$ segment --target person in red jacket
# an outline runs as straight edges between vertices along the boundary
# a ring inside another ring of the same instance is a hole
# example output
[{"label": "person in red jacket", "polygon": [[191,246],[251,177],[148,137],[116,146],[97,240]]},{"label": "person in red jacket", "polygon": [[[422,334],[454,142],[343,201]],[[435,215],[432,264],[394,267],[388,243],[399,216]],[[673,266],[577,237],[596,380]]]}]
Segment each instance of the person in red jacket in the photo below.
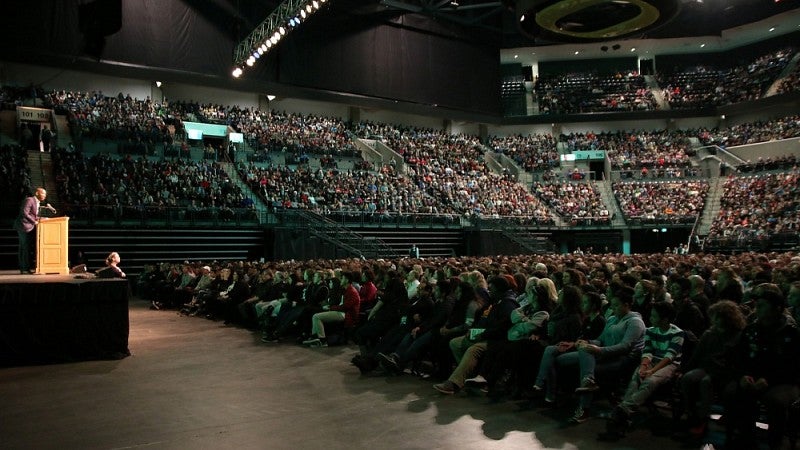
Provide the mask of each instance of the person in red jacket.
[{"label": "person in red jacket", "polygon": [[327,338],[325,332],[325,323],[332,323],[343,322],[345,330],[354,328],[357,322],[360,308],[360,296],[358,290],[353,286],[353,282],[360,280],[360,274],[356,272],[341,271],[341,286],[345,286],[342,300],[337,304],[329,304],[323,306],[324,311],[317,313],[312,316],[312,337],[302,343],[314,347],[327,347]]}]

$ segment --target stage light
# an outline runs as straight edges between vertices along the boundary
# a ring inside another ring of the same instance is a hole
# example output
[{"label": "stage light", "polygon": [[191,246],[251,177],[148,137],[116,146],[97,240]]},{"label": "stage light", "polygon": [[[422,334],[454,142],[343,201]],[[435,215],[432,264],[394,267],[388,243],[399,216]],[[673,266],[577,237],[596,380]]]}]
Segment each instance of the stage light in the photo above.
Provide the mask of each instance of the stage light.
[{"label": "stage light", "polygon": [[522,14],[519,20],[521,22],[525,21],[526,16],[524,15],[526,14]]},{"label": "stage light", "polygon": [[239,78],[241,75],[243,71],[242,70],[240,67],[236,67],[232,72],[232,76],[236,78]]},{"label": "stage light", "polygon": [[249,58],[246,60],[246,64],[248,67],[252,67],[255,61],[254,58]]},{"label": "stage light", "polygon": [[234,64],[241,69],[246,65],[251,65],[259,58],[264,55],[286,35],[301,24],[307,18],[326,4],[328,0],[284,0],[267,17],[244,39],[239,42],[234,52]]},{"label": "stage light", "polygon": [[155,83],[156,87],[160,88],[162,85],[163,84],[159,81],[156,81]]}]

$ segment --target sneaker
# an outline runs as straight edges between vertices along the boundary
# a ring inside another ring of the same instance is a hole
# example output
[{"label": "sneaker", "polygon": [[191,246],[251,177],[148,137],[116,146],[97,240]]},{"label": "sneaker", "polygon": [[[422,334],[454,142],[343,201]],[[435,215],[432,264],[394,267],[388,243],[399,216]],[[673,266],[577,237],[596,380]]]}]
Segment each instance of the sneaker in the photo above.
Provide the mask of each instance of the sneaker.
[{"label": "sneaker", "polygon": [[481,375],[477,375],[476,377],[465,379],[465,384],[476,385],[484,385],[488,383],[486,379]]},{"label": "sneaker", "polygon": [[630,414],[617,405],[612,412],[606,425],[606,431],[609,433],[619,435],[624,435],[627,431],[631,424],[630,419]]},{"label": "sneaker", "polygon": [[399,372],[400,370],[396,355],[392,354],[387,355],[379,352],[377,355],[377,358],[382,367],[383,367],[389,372]]},{"label": "sneaker", "polygon": [[593,378],[587,376],[583,381],[580,387],[576,388],[575,391],[577,393],[585,393],[597,391],[599,387]]},{"label": "sneaker", "polygon": [[460,387],[451,381],[448,380],[440,384],[436,384],[432,387],[441,393],[445,394],[450,395],[457,393],[460,389]]},{"label": "sneaker", "polygon": [[265,334],[261,336],[261,341],[265,343],[275,343],[279,342],[279,339],[277,335],[273,334]]},{"label": "sneaker", "polygon": [[579,406],[575,411],[572,417],[568,418],[568,422],[574,424],[578,424],[586,422],[590,418],[588,411],[582,407]]},{"label": "sneaker", "polygon": [[303,341],[303,344],[308,346],[311,348],[328,347],[328,345],[327,341],[321,338],[312,338],[314,339],[309,339],[305,341]]}]

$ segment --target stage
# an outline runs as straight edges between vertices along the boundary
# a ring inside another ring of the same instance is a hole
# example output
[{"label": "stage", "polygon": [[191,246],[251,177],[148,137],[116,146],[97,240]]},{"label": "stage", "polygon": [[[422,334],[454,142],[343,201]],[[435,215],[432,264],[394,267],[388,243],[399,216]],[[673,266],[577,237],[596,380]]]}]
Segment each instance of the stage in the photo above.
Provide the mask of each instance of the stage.
[{"label": "stage", "polygon": [[49,363],[99,359],[118,359],[129,355],[128,345],[129,323],[128,307],[129,295],[128,281],[121,279],[95,279],[88,275],[24,275],[14,271],[0,271],[0,366]]}]

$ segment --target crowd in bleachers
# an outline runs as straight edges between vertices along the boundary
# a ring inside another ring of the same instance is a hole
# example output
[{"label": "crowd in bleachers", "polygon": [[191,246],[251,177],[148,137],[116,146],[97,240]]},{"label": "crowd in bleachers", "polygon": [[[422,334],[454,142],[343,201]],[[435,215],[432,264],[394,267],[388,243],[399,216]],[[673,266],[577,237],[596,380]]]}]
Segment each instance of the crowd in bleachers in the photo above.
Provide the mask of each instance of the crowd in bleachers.
[{"label": "crowd in bleachers", "polygon": [[635,220],[647,223],[693,223],[702,212],[710,184],[704,180],[671,180],[669,181],[651,181],[619,182],[612,184],[612,189],[626,220]]},{"label": "crowd in bleachers", "polygon": [[777,89],[777,94],[781,94],[793,92],[800,90],[800,65],[795,65],[791,72],[781,80],[779,85]]},{"label": "crowd in bleachers", "polygon": [[[180,130],[183,119],[223,122],[268,146],[270,152],[281,151],[291,168],[273,165],[239,167],[240,173],[272,208],[309,208],[321,212],[354,212],[380,216],[426,214],[445,217],[533,217],[534,223],[553,224],[551,209],[571,223],[583,223],[585,217],[604,217],[608,211],[591,188],[583,198],[554,198],[553,194],[532,195],[507,174],[493,174],[484,164],[482,144],[476,136],[365,121],[352,125],[339,119],[187,102],[155,103],[126,96],[107,97],[100,92],[86,93],[55,91],[42,95],[46,103],[69,112],[86,135],[129,137],[127,146],[150,146]],[[558,168],[557,140],[568,150],[606,150],[613,169],[631,174],[633,178],[681,178],[696,174],[688,159],[693,153],[689,138],[696,135],[703,144],[716,143],[729,146],[797,135],[796,115],[771,121],[743,124],[724,130],[649,131],[602,133],[574,133],[556,138],[543,134],[492,138],[488,146],[511,157],[526,170],[545,171]],[[119,186],[77,188],[78,169],[68,168],[58,176],[67,180],[69,192],[65,197],[77,211],[85,211],[92,205],[110,204],[113,211],[147,207],[215,208],[240,208],[235,199],[181,197],[175,192],[172,198],[160,191],[150,196],[118,193]],[[699,212],[694,188],[689,190],[689,203],[665,195],[658,204],[638,204],[653,187],[638,186],[633,192],[623,191],[626,217],[685,222]],[[348,170],[339,170],[340,158],[357,153],[350,137],[355,136],[382,140],[404,158],[404,171],[397,170],[397,162],[377,168],[363,160],[354,161]],[[789,156],[746,163],[738,169],[742,172],[789,168],[796,162]],[[184,143],[168,156],[190,159],[188,148]],[[320,170],[305,167],[312,157],[319,161]],[[190,164],[207,166],[217,156],[206,156],[207,162]],[[117,126],[122,127],[120,132],[108,131]],[[146,152],[124,151],[134,155]]]},{"label": "crowd in bleachers", "polygon": [[605,150],[611,162],[613,170],[645,167],[650,168],[685,167],[690,165],[689,155],[693,153],[688,138],[691,132],[659,130],[657,131],[625,131],[594,133],[572,133],[568,135],[561,135],[558,140],[563,142],[569,151],[588,150]]},{"label": "crowd in bleachers", "polygon": [[742,164],[736,166],[737,171],[741,173],[757,172],[778,170],[789,171],[797,168],[797,157],[793,154],[789,154],[778,157],[758,157],[756,161],[749,160]]},{"label": "crowd in bleachers", "polygon": [[719,213],[712,224],[709,237],[713,239],[718,238],[734,241],[762,241],[779,234],[797,234],[800,230],[800,171],[795,167],[792,171],[773,173],[763,173],[754,175],[731,177],[724,184]]},{"label": "crowd in bleachers", "polygon": [[600,112],[641,111],[655,110],[659,107],[651,91],[646,86],[643,77],[636,71],[626,71],[608,75],[601,75],[594,73],[570,73],[540,77],[536,80],[534,85],[541,114],[576,114]]},{"label": "crowd in bleachers", "polygon": [[487,218],[505,216],[533,216],[542,223],[550,223],[552,219],[547,209],[519,184],[505,176],[483,171],[475,171],[463,174],[447,170],[438,171],[427,166],[418,166],[406,175],[399,175],[387,165],[379,172],[360,170],[343,171],[281,166],[258,167],[254,164],[239,164],[240,173],[254,191],[258,192],[272,209],[285,208],[311,209],[324,213],[358,212],[377,217],[386,216],[430,215],[455,217],[476,216]]},{"label": "crowd in bleachers", "polygon": [[800,116],[794,115],[767,120],[738,124],[725,129],[701,130],[696,134],[702,145],[717,145],[721,147],[727,147],[792,138],[800,136]]},{"label": "crowd in bleachers", "polygon": [[100,91],[88,92],[74,92],[61,90],[48,93],[45,105],[56,110],[64,110],[67,114],[73,139],[80,142],[84,139],[109,139],[128,143],[128,148],[142,154],[152,154],[157,144],[172,145],[175,128],[182,128],[180,118],[174,115],[174,110],[167,102],[161,103],[153,102],[149,97],[143,100],[135,99],[128,95],[107,96]]},{"label": "crowd in bleachers", "polygon": [[502,137],[497,136],[490,139],[488,146],[496,152],[501,153],[513,159],[516,164],[529,172],[548,170],[560,166],[559,154],[556,147],[556,142],[551,134],[538,134],[504,136]]},{"label": "crowd in bleachers", "polygon": [[16,208],[22,199],[33,192],[30,170],[27,163],[27,152],[22,146],[5,144],[0,147],[0,189],[4,194],[1,202]]},{"label": "crowd in bleachers", "polygon": [[659,76],[664,96],[672,109],[687,108],[698,108],[724,105],[760,99],[793,57],[794,49],[786,48],[757,57],[745,64],[741,64],[728,69],[717,69],[702,65],[696,66],[684,71],[676,71],[671,74]]},{"label": "crowd in bleachers", "polygon": [[[410,374],[438,382],[431,387],[447,396],[466,390],[483,391],[491,400],[524,399],[553,409],[574,411],[567,421],[578,425],[607,410],[608,423],[600,438],[624,439],[626,430],[635,426],[634,415],[659,412],[643,408],[659,386],[675,382],[677,395],[662,397],[676,408],[673,422],[657,421],[689,445],[699,445],[707,438],[712,402],[724,408],[726,448],[758,448],[755,422],[756,400],[766,406],[769,448],[781,448],[788,407],[800,396],[796,388],[800,350],[800,257],[793,253],[770,254],[744,253],[724,256],[696,254],[602,255],[585,254],[374,260],[357,259],[266,262],[200,262],[148,267],[135,283],[138,297],[153,301],[153,309],[180,309],[185,316],[200,316],[251,329],[272,345],[289,340],[317,349],[339,344],[357,343],[353,373],[373,376]],[[607,402],[591,395],[598,391],[608,391],[617,402]]]},{"label": "crowd in bleachers", "polygon": [[357,152],[348,134],[349,130],[348,124],[338,118],[271,111],[264,112],[251,109],[237,109],[231,111],[228,116],[229,124],[239,132],[243,133],[254,148],[262,148],[268,151],[280,151],[298,155],[333,155],[337,157],[348,156],[355,156]]},{"label": "crowd in bleachers", "polygon": [[568,223],[574,225],[601,225],[610,223],[610,214],[608,208],[604,203],[599,191],[594,182],[577,182],[543,183],[536,182],[532,187],[532,191]]},{"label": "crowd in bleachers", "polygon": [[85,218],[90,210],[104,218],[118,219],[152,217],[166,214],[171,209],[182,216],[188,215],[217,217],[224,221],[232,220],[238,211],[244,210],[252,215],[253,203],[220,167],[217,163],[179,159],[155,161],[143,157],[135,158],[130,156],[115,158],[105,154],[97,154],[87,159],[82,153],[61,150],[54,153],[53,167],[58,189],[59,198],[64,205],[64,212],[78,218]]}]

